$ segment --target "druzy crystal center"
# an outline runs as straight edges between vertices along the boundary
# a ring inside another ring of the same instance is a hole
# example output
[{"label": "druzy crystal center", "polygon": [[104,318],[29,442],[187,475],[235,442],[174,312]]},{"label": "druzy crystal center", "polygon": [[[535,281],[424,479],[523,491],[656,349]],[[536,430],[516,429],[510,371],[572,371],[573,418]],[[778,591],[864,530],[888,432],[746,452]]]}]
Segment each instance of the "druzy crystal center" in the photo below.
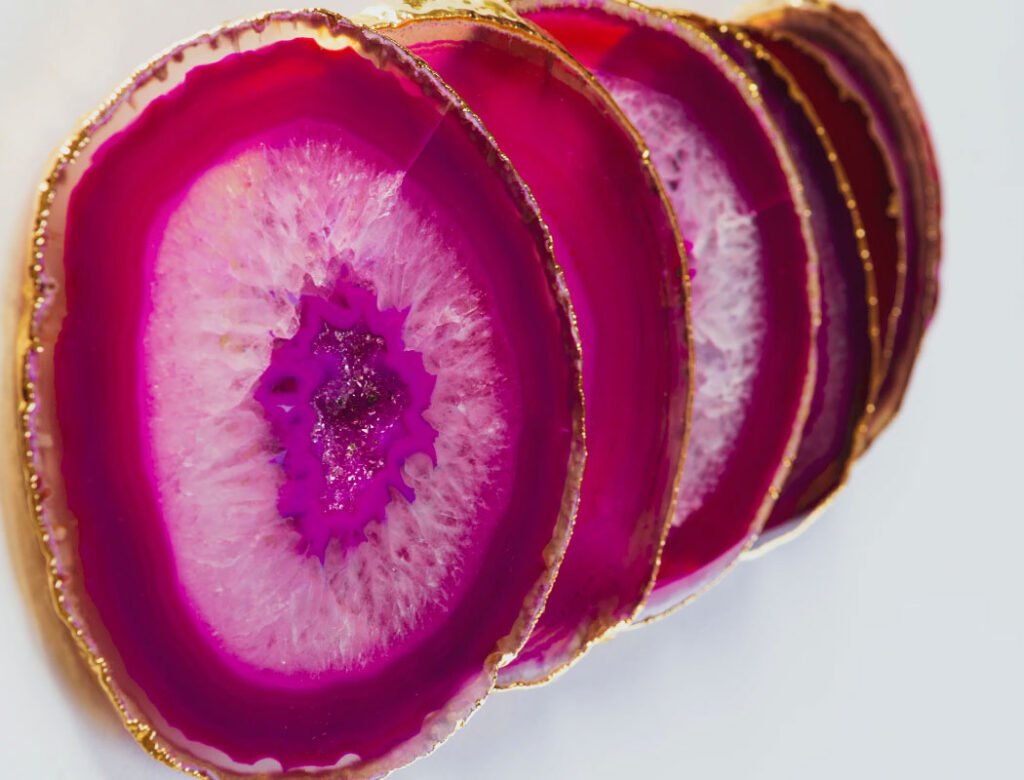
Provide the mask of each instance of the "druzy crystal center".
[{"label": "druzy crystal center", "polygon": [[425,370],[421,353],[405,349],[402,337],[403,313],[394,309],[378,310],[373,294],[345,280],[329,295],[305,294],[298,299],[299,327],[293,337],[275,342],[270,363],[254,391],[281,449],[275,458],[286,474],[278,496],[278,512],[299,529],[306,552],[323,560],[329,543],[336,538],[346,549],[365,539],[364,529],[369,522],[384,519],[384,511],[395,491],[411,503],[416,495],[401,473],[407,458],[424,453],[437,465],[434,443],[437,433],[424,419],[436,379]]}]

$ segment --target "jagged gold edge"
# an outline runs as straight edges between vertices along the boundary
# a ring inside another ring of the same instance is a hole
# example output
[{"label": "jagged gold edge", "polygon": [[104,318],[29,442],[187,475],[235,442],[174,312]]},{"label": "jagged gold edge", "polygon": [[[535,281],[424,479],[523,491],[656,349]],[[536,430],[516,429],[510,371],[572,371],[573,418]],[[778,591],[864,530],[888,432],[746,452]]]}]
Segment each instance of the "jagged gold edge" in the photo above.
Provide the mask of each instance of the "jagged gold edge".
[{"label": "jagged gold edge", "polygon": [[687,378],[682,440],[678,466],[672,482],[669,501],[660,524],[650,576],[630,614],[623,618],[598,616],[581,624],[578,634],[582,638],[569,657],[535,677],[497,682],[498,691],[538,687],[554,680],[574,666],[595,646],[612,638],[635,621],[642,612],[656,584],[679,493],[692,424],[695,360],[693,347],[692,299],[687,250],[664,186],[651,160],[651,152],[644,139],[596,77],[544,30],[517,14],[515,9],[539,7],[548,3],[514,2],[509,5],[493,0],[482,0],[477,7],[473,7],[477,0],[464,0],[458,8],[419,6],[400,10],[396,18],[384,17],[369,25],[384,32],[418,21],[462,21],[487,25],[524,36],[567,64],[572,72],[599,95],[612,116],[632,138],[649,181],[662,203],[673,233],[680,258],[680,265],[685,344],[687,351]]},{"label": "jagged gold edge", "polygon": [[924,221],[919,250],[924,267],[918,272],[923,276],[920,295],[924,298],[919,316],[912,321],[911,347],[903,361],[895,378],[898,382],[888,417],[871,431],[868,446],[876,439],[900,412],[912,379],[915,366],[926,339],[929,323],[937,308],[939,289],[939,270],[942,254],[942,201],[939,165],[924,112],[905,68],[893,50],[866,16],[829,0],[816,0],[820,8],[820,13],[831,17],[837,27],[869,53],[864,59],[881,66],[898,108],[897,137],[901,153],[908,146],[907,162],[910,173],[910,191],[920,184],[922,195],[920,204],[915,200],[915,210],[920,207]]},{"label": "jagged gold edge", "polygon": [[[905,72],[896,57],[863,15],[855,14],[828,0],[780,0],[743,20],[764,33],[785,41],[816,61],[839,93],[856,102],[867,119],[869,134],[881,153],[895,198],[888,208],[897,222],[898,259],[897,268],[898,284],[882,359],[884,382],[894,367],[895,337],[903,322],[909,260],[906,243],[904,199],[906,191],[895,171],[893,161],[880,137],[876,124],[876,115],[863,96],[840,78],[815,44],[808,43],[799,33],[778,26],[791,14],[832,18],[835,23],[866,47],[874,51],[874,61],[882,65],[890,75],[902,75],[899,104],[912,106],[913,121],[922,137],[928,138],[926,126]],[[928,208],[928,223],[922,243],[932,248],[926,255],[925,284],[921,294],[927,299],[918,324],[911,323],[914,333],[911,338],[912,347],[899,364],[904,366],[891,400],[884,404],[880,393],[876,412],[871,419],[864,451],[886,430],[899,413],[927,329],[926,322],[934,311],[937,287],[937,268],[941,257],[940,210],[937,188],[926,178],[925,189],[933,199],[935,210]],[[849,20],[858,15],[874,39],[869,40],[853,31],[854,24]],[[929,141],[925,141],[925,149],[930,149]]]},{"label": "jagged gold edge", "polygon": [[[913,161],[926,169],[923,180],[925,223],[924,241],[930,250],[927,255],[925,284],[926,304],[924,319],[926,323],[935,313],[938,301],[939,283],[938,271],[942,254],[942,203],[941,170],[927,119],[905,66],[866,15],[849,9],[837,3],[819,0],[844,28],[874,51],[874,59],[882,64],[892,80],[892,87],[897,99],[897,103],[916,127],[917,142],[913,144],[920,154],[912,155]],[[936,177],[928,175],[934,170]]]},{"label": "jagged gold edge", "polygon": [[[16,340],[17,410],[23,476],[29,510],[47,569],[50,597],[59,619],[66,626],[78,650],[131,736],[146,753],[162,764],[196,778],[311,777],[353,780],[382,777],[431,753],[464,725],[496,685],[498,669],[525,644],[563,560],[573,530],[586,454],[581,345],[577,321],[562,270],[555,259],[551,234],[529,189],[468,106],[422,60],[388,38],[386,44],[409,59],[411,78],[422,83],[424,72],[439,101],[458,107],[461,119],[487,145],[494,149],[505,181],[530,212],[523,219],[536,232],[546,256],[545,271],[563,321],[565,345],[575,382],[571,447],[565,489],[552,539],[542,552],[546,569],[526,597],[510,633],[497,641],[495,650],[486,658],[483,671],[490,680],[489,689],[453,722],[448,712],[449,730],[410,758],[407,751],[410,739],[390,751],[384,757],[361,763],[360,769],[332,768],[312,772],[236,773],[189,755],[187,750],[163,744],[154,726],[131,714],[130,704],[112,676],[108,663],[89,643],[86,631],[64,601],[69,578],[61,573],[58,558],[45,523],[41,480],[33,450],[37,393],[32,374],[36,356],[43,353],[38,320],[47,302],[45,267],[50,209],[65,170],[77,160],[95,129],[108,121],[125,100],[160,74],[176,54],[242,31],[256,31],[272,21],[306,22],[311,28],[345,28],[354,33],[353,42],[381,46],[381,35],[333,11],[320,8],[273,11],[227,23],[177,43],[137,69],[94,111],[88,115],[52,158],[38,191],[31,227],[23,311]],[[187,765],[177,754],[185,754],[194,765]],[[388,760],[399,756],[394,766],[387,766]]]},{"label": "jagged gold edge", "polygon": [[798,105],[814,128],[830,163],[854,228],[854,235],[865,276],[868,313],[869,337],[871,355],[868,391],[864,408],[858,416],[850,447],[843,457],[842,470],[837,481],[811,511],[780,526],[780,532],[759,540],[744,556],[748,559],[755,558],[800,536],[812,526],[848,483],[854,465],[867,444],[871,420],[884,376],[881,366],[881,349],[879,319],[879,304],[874,266],[861,213],[844,166],[829,135],[811,101],[801,89],[790,71],[761,44],[751,39],[742,28],[724,23],[720,29],[725,30],[756,57],[766,62],[772,70],[786,85],[791,100]]},{"label": "jagged gold edge", "polygon": [[817,250],[810,222],[811,210],[806,200],[803,185],[778,126],[765,105],[759,89],[742,67],[719,46],[705,30],[723,26],[714,20],[695,13],[648,8],[633,0],[615,0],[616,3],[667,22],[692,46],[689,36],[694,36],[732,79],[748,104],[756,108],[786,176],[797,211],[808,256],[808,298],[811,305],[812,327],[810,354],[798,412],[782,461],[761,504],[750,525],[747,540],[740,552],[713,577],[689,593],[678,602],[644,618],[637,625],[644,626],[664,619],[690,605],[721,582],[754,548],[791,472],[809,414],[816,382],[818,356],[817,343],[817,330],[821,325],[821,294]]},{"label": "jagged gold edge", "polygon": [[[701,48],[704,54],[714,61],[733,82],[740,94],[764,121],[763,127],[770,139],[784,171],[797,211],[808,256],[807,272],[807,292],[812,322],[809,356],[801,398],[791,434],[784,451],[784,455],[758,510],[753,517],[743,549],[720,572],[676,603],[650,615],[642,616],[642,608],[633,618],[631,626],[643,626],[670,616],[700,598],[726,577],[754,545],[781,493],[781,489],[792,468],[811,406],[817,370],[817,330],[821,324],[821,298],[817,252],[810,223],[810,210],[805,197],[802,183],[778,127],[764,105],[757,86],[746,73],[704,30],[708,27],[718,26],[717,22],[696,14],[653,8],[632,0],[584,0],[577,5],[587,8],[595,6],[624,17],[629,11],[650,27],[652,20],[660,23],[666,31],[674,33],[689,45]],[[538,5],[555,5],[558,0],[539,0]]]},{"label": "jagged gold edge", "polygon": [[[782,6],[809,12],[819,12],[833,16],[838,25],[872,50],[876,59],[894,79],[892,86],[898,94],[897,101],[917,126],[924,143],[918,145],[924,153],[917,162],[938,172],[939,166],[924,113],[905,67],[871,21],[864,13],[848,8],[833,0],[763,0],[751,4],[738,18],[784,14]],[[942,202],[941,183],[925,175],[925,188],[928,198],[925,240],[932,246],[934,252],[929,269],[932,275],[928,279],[930,292],[928,315],[934,315],[938,282],[936,271],[941,257],[942,235],[941,226]]]},{"label": "jagged gold edge", "polygon": [[[456,5],[445,5],[447,0],[442,0],[438,3],[418,3],[407,0],[390,0],[384,4],[364,10],[358,17],[368,26],[392,40],[387,33],[419,21],[461,21],[484,24],[511,30],[525,36],[534,35],[533,26],[516,15],[509,6],[496,0],[463,0]],[[513,651],[507,654],[498,665],[498,671],[510,664],[525,646],[545,607],[556,578],[553,578],[540,600],[541,608],[534,614],[525,633]],[[439,82],[446,85],[459,102],[465,112],[473,116],[476,123],[483,129],[484,124],[468,105],[429,64],[424,62],[423,67]],[[503,160],[509,160],[489,131],[484,130]],[[530,194],[531,201],[536,205],[528,185],[524,180],[520,186]],[[511,686],[500,683],[495,677],[496,688],[501,691]],[[556,256],[554,263],[564,284],[561,267]],[[617,625],[619,620],[606,627],[602,622],[600,630],[605,631]],[[553,243],[548,235],[550,254],[554,257]],[[573,313],[573,329],[579,339],[576,321]],[[565,550],[556,562],[559,568],[564,558]],[[582,379],[580,379],[580,396],[583,397]],[[396,45],[403,45],[395,40]]]},{"label": "jagged gold edge", "polygon": [[[908,271],[908,261],[902,201],[904,192],[898,181],[892,160],[887,153],[875,125],[875,114],[858,92],[845,83],[817,48],[798,34],[777,25],[790,13],[823,13],[830,7],[825,0],[768,0],[762,9],[741,21],[770,37],[784,41],[817,63],[838,94],[849,100],[856,102],[865,118],[871,140],[879,148],[892,191],[896,196],[889,205],[889,212],[897,224],[897,284],[893,307],[888,317],[888,328],[883,346],[881,363],[883,379],[888,375],[894,353],[896,336],[902,321],[903,307],[906,295],[906,279]],[[878,422],[879,413],[872,419],[872,426]]]}]

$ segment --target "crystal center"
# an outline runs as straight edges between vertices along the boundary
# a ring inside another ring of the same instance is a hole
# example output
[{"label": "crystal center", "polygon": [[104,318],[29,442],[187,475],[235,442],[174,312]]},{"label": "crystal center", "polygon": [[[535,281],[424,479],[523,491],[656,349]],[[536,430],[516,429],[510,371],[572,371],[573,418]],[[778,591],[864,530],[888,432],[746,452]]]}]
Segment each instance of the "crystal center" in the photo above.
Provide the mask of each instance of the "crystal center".
[{"label": "crystal center", "polygon": [[294,336],[274,344],[270,364],[259,380],[255,393],[281,449],[274,457],[286,474],[278,495],[278,511],[301,531],[306,552],[323,560],[330,540],[337,539],[345,549],[364,541],[366,524],[384,520],[385,508],[396,492],[412,503],[416,496],[401,472],[406,459],[418,453],[426,454],[436,466],[435,431],[422,417],[429,405],[436,378],[425,370],[421,353],[405,350],[402,335],[405,313],[393,309],[379,310],[374,295],[343,278],[330,295],[306,294],[298,299],[299,326]]}]

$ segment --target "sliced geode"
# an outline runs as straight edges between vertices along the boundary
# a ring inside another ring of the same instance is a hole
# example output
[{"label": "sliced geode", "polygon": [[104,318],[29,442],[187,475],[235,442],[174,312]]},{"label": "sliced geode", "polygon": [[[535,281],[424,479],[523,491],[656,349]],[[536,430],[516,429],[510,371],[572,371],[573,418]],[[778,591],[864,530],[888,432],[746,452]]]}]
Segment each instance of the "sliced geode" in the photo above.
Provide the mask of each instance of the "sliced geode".
[{"label": "sliced geode", "polygon": [[[925,333],[937,308],[942,241],[941,228],[942,202],[938,164],[924,115],[903,65],[865,16],[825,1],[792,3],[759,13],[747,21],[764,35],[764,45],[786,61],[803,87],[805,80],[823,83],[812,98],[830,132],[860,135],[855,142],[866,149],[839,152],[849,170],[878,168],[880,158],[883,165],[875,191],[893,226],[897,253],[873,253],[883,310],[890,312],[889,332],[885,333],[883,357],[884,376],[869,434],[872,441],[893,419],[902,404]],[[828,107],[838,105],[841,113],[832,114]],[[892,276],[896,286],[895,295],[890,294]],[[868,200],[857,194],[859,204]]]},{"label": "sliced geode", "polygon": [[552,234],[556,259],[564,270],[581,335],[587,436],[587,457],[579,513],[570,547],[538,625],[514,663],[500,671],[499,684],[509,686],[542,682],[571,664],[588,646],[611,629],[632,619],[650,588],[670,515],[682,459],[689,390],[685,265],[671,212],[647,159],[648,152],[606,92],[559,47],[492,2],[471,12],[416,13],[405,23],[388,25],[387,33],[427,61],[476,111],[533,192]]},{"label": "sliced geode", "polygon": [[782,140],[742,72],[698,26],[677,16],[611,2],[544,0],[516,5],[526,17],[556,38],[604,84],[645,139],[688,244],[692,287],[695,364],[695,397],[688,452],[673,523],[662,558],[658,581],[644,614],[650,616],[679,605],[707,585],[752,542],[782,484],[807,415],[813,383],[816,326],[819,316],[817,271],[800,183]]},{"label": "sliced geode", "polygon": [[519,649],[544,600],[568,537],[582,470],[582,376],[569,302],[534,201],[478,121],[420,61],[378,34],[323,12],[280,13],[223,29],[180,46],[130,79],[64,148],[42,192],[35,236],[33,307],[26,335],[23,412],[33,494],[60,611],[136,739],[165,763],[222,777],[328,772],[335,777],[376,777],[431,750],[464,720],[493,685],[497,667]]},{"label": "sliced geode", "polygon": [[875,275],[864,224],[843,162],[810,101],[784,65],[756,41],[757,32],[748,33],[739,28],[694,18],[749,75],[786,141],[808,204],[820,273],[822,320],[817,339],[818,361],[813,401],[793,467],[759,538],[759,544],[781,538],[781,534],[802,527],[844,484],[857,456],[863,448],[880,378],[881,347]]}]

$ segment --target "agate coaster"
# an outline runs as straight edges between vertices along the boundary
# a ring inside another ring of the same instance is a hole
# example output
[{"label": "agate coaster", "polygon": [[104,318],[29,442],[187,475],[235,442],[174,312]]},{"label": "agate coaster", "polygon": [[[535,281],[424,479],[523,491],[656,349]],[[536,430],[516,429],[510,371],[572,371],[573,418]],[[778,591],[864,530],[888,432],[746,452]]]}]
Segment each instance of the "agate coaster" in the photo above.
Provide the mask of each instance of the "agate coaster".
[{"label": "agate coaster", "polygon": [[[879,201],[895,225],[898,252],[894,263],[889,254],[875,257],[883,312],[889,304],[890,328],[884,341],[883,366],[885,374],[878,394],[877,410],[870,421],[869,441],[873,441],[897,415],[909,386],[924,336],[937,308],[939,292],[939,266],[942,249],[942,200],[938,163],[924,114],[903,65],[865,16],[835,4],[818,1],[791,4],[759,13],[748,20],[748,24],[764,33],[766,47],[785,58],[798,80],[826,81],[819,90],[822,97],[811,96],[831,132],[844,130],[844,126],[828,119],[826,106],[845,102],[845,113],[859,112],[863,119],[845,126],[875,148],[864,154],[840,153],[850,169],[876,166],[871,157],[882,157],[890,195]],[[898,287],[894,303],[888,304],[889,278],[896,274]],[[867,199],[858,195],[859,204]]]},{"label": "agate coaster", "polygon": [[572,298],[584,354],[583,368],[588,455],[573,539],[543,613],[523,651],[498,676],[502,687],[541,683],[569,667],[592,643],[632,620],[651,588],[671,514],[682,462],[690,388],[685,266],[673,216],[648,159],[650,152],[604,89],[565,51],[494,2],[466,11],[413,11],[411,19],[387,26],[387,34],[426,60],[477,113],[533,192],[552,234],[556,258],[563,269]]},{"label": "agate coaster", "polygon": [[543,0],[516,5],[525,16],[561,42],[611,93],[646,141],[688,246],[692,284],[695,373],[694,411],[682,482],[657,581],[642,616],[662,615],[704,590],[752,543],[778,495],[798,445],[810,404],[815,364],[815,333],[820,315],[813,236],[798,176],[781,137],[747,77],[698,26],[682,18],[638,6],[607,2]]},{"label": "agate coaster", "polygon": [[580,355],[568,295],[532,196],[476,118],[422,62],[380,35],[326,12],[295,12],[235,24],[181,45],[132,76],[65,146],[41,190],[34,236],[30,311],[23,335],[23,420],[29,483],[59,612],[134,737],[156,758],[197,775],[378,777],[432,750],[473,711],[535,622],[567,544],[583,462]]},{"label": "agate coaster", "polygon": [[881,351],[876,278],[865,227],[845,166],[812,104],[784,65],[757,42],[757,33],[705,20],[702,26],[749,75],[787,143],[810,209],[822,294],[822,324],[817,337],[818,363],[812,405],[793,467],[758,540],[758,548],[798,530],[803,530],[846,482],[857,456],[865,446],[868,427],[881,378]]}]

